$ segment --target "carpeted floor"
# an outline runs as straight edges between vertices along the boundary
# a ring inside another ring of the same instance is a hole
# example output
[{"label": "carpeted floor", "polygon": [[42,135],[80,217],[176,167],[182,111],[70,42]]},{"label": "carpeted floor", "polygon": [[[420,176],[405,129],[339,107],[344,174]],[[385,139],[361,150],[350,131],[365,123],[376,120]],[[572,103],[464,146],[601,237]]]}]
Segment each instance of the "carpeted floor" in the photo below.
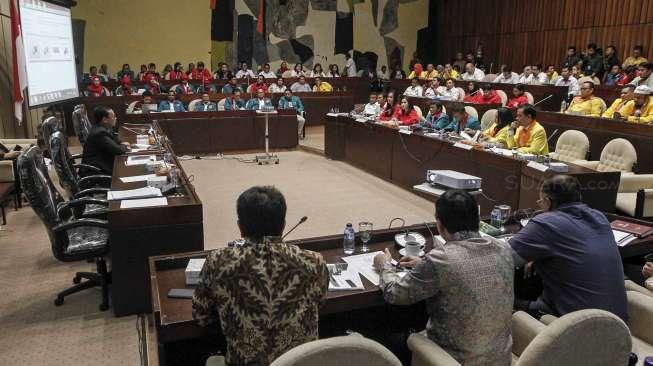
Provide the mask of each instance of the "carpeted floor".
[{"label": "carpeted floor", "polygon": [[[8,224],[0,233],[0,343],[0,365],[139,365],[139,351],[135,316],[116,318],[110,312],[99,312],[100,289],[92,289],[67,297],[64,306],[54,307],[53,302],[56,293],[71,285],[74,272],[94,270],[94,265],[84,262],[62,263],[53,258],[45,228],[28,205],[18,211],[8,208]],[[270,184],[279,188],[284,194],[288,203],[287,227],[292,226],[303,215],[309,216],[309,220],[288,238],[298,238],[341,233],[347,222],[372,221],[376,228],[385,228],[392,217],[404,217],[409,224],[433,219],[433,206],[430,202],[341,162],[328,160],[317,154],[300,151],[279,153],[281,161],[280,165],[264,166],[242,163],[232,159],[218,160],[196,160],[184,162],[184,169],[194,176],[194,183],[204,206],[205,247],[209,249],[223,246],[225,242],[239,236],[236,224],[235,203],[239,193],[253,185]]]}]

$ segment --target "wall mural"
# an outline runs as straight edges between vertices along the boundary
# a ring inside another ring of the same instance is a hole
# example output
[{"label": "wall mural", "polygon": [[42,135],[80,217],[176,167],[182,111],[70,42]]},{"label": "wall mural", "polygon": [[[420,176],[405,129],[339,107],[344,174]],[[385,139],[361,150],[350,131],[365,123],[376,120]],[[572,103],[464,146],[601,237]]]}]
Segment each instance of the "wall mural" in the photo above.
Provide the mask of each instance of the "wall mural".
[{"label": "wall mural", "polygon": [[303,63],[307,68],[318,62],[324,66],[334,63],[342,67],[345,53],[352,50],[359,69],[369,65],[375,67],[398,64],[407,65],[415,49],[419,31],[427,28],[428,0],[215,0],[210,2],[212,7],[212,68],[216,69],[219,61],[246,61],[252,66],[269,62],[275,70],[283,59],[291,66],[295,63]]}]

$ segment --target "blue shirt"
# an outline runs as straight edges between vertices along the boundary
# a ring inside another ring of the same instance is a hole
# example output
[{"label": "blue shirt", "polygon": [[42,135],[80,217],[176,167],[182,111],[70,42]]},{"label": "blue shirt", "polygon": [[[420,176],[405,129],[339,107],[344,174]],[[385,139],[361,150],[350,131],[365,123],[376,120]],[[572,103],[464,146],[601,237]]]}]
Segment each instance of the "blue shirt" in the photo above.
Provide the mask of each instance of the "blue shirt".
[{"label": "blue shirt", "polygon": [[242,110],[246,108],[246,101],[242,99],[241,99],[237,101],[230,97],[225,99],[224,108],[226,111],[235,110]]},{"label": "blue shirt", "polygon": [[534,217],[531,221],[508,242],[522,260],[535,262],[535,270],[542,277],[543,286],[542,301],[559,316],[578,310],[593,308],[610,311],[625,321],[628,319],[623,266],[610,224],[604,215],[582,203],[571,203],[562,205],[554,211],[543,213]]},{"label": "blue shirt", "polygon": [[429,112],[425,118],[425,121],[420,123],[423,127],[437,129],[441,129],[448,125],[450,122],[446,113],[440,113],[437,117],[433,115]]},{"label": "blue shirt", "polygon": [[459,133],[465,129],[480,130],[481,128],[480,122],[477,119],[470,115],[467,115],[466,124],[460,128],[458,119],[454,118],[447,124],[441,127],[447,131],[453,131]]}]

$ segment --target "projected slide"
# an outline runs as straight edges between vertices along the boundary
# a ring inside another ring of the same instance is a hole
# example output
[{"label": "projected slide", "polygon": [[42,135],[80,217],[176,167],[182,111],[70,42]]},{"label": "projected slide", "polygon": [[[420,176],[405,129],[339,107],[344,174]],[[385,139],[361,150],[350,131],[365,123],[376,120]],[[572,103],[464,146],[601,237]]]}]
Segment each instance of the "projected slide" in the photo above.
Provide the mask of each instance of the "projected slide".
[{"label": "projected slide", "polygon": [[22,33],[25,56],[29,99],[29,107],[61,101],[79,96],[77,82],[70,9],[42,1],[32,0],[20,0],[20,9]]}]

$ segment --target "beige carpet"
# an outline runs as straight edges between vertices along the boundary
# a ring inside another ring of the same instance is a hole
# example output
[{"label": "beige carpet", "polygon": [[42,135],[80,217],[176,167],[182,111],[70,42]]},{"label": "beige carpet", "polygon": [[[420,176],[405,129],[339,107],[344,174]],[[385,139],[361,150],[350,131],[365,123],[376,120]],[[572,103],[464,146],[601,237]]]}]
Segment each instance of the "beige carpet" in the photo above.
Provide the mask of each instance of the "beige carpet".
[{"label": "beige carpet", "polygon": [[314,151],[323,153],[325,148],[325,142],[324,138],[325,134],[324,130],[324,126],[307,126],[306,129],[306,134],[305,139],[299,140],[300,147],[304,147]]}]

